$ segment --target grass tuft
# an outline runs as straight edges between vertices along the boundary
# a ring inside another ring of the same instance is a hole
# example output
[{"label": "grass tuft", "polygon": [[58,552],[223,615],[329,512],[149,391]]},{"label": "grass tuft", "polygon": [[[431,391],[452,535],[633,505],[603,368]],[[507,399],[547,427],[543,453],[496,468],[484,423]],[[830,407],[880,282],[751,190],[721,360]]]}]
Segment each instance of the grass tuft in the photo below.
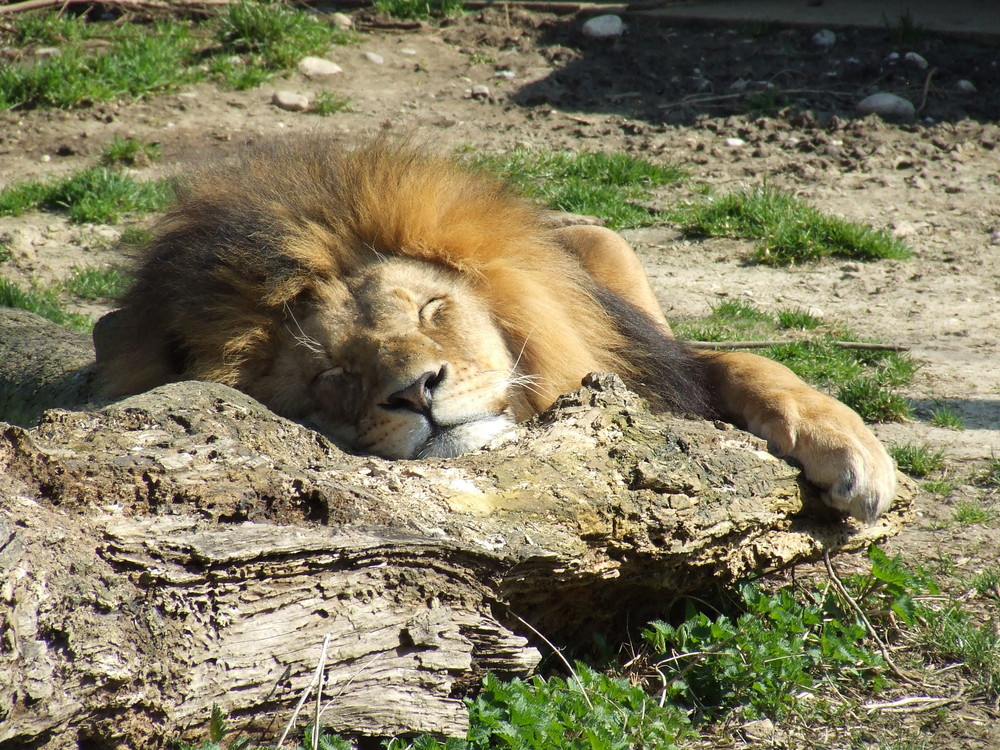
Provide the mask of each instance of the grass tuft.
[{"label": "grass tuft", "polygon": [[681,206],[672,212],[672,217],[680,226],[683,233],[692,237],[724,237],[759,240],[753,256],[757,261],[767,265],[782,266],[834,257],[867,261],[891,258],[908,258],[912,254],[905,244],[885,231],[826,215],[785,191],[763,185]]},{"label": "grass tuft", "polygon": [[622,153],[545,151],[519,148],[502,155],[481,157],[476,161],[480,166],[500,172],[508,177],[518,188],[531,197],[544,201],[553,209],[605,218],[609,227],[619,229],[650,225],[660,220],[658,212],[639,203],[651,199],[652,188],[680,181],[685,175],[683,171],[671,165],[660,165]]},{"label": "grass tuft", "polygon": [[309,112],[322,116],[327,116],[344,111],[348,111],[351,103],[350,98],[338,95],[331,92],[324,91],[318,93],[313,100],[310,107]]},{"label": "grass tuft", "polygon": [[922,478],[943,467],[945,462],[946,455],[944,449],[937,449],[926,443],[922,444],[908,443],[888,446],[888,451],[901,471],[915,477]]},{"label": "grass tuft", "polygon": [[25,289],[6,279],[0,277],[0,307],[23,309],[39,315],[53,322],[81,332],[89,332],[93,326],[93,322],[86,316],[65,311],[54,289],[29,288]]},{"label": "grass tuft", "polygon": [[374,6],[379,12],[394,18],[405,20],[428,20],[435,17],[444,18],[452,18],[461,15],[464,10],[464,4],[462,0],[374,0]]},{"label": "grass tuft", "polygon": [[963,525],[980,524],[988,523],[995,519],[997,515],[995,508],[976,501],[963,500],[958,502],[955,507],[954,514],[954,518],[955,522]]},{"label": "grass tuft", "polygon": [[943,428],[959,431],[965,429],[965,424],[960,414],[952,408],[947,406],[938,406],[932,410],[929,421],[932,425]]},{"label": "grass tuft", "polygon": [[783,338],[781,332],[793,329],[817,331],[808,339],[794,340],[756,350],[761,355],[781,362],[806,381],[827,389],[869,421],[897,421],[910,416],[909,403],[894,391],[911,381],[918,366],[907,354],[882,350],[851,349],[837,346],[836,341],[857,340],[851,331],[834,326],[824,326],[821,321],[799,310],[779,311],[773,315],[748,302],[737,300],[726,300],[715,306],[707,319],[672,322],[676,333],[682,338],[701,341],[719,341],[770,340]]},{"label": "grass tuft", "polygon": [[0,215],[16,215],[35,209],[63,212],[74,222],[115,223],[129,213],[155,211],[164,208],[172,198],[172,190],[166,181],[141,182],[106,166],[97,166],[80,170],[66,177],[45,182],[33,181],[17,182],[0,191]]},{"label": "grass tuft", "polygon": [[114,267],[102,268],[74,268],[69,278],[62,283],[63,290],[81,299],[92,300],[117,299],[123,295],[130,285],[130,278],[120,270]]},{"label": "grass tuft", "polygon": [[124,166],[129,167],[146,166],[159,157],[159,145],[152,143],[146,144],[132,138],[125,138],[115,135],[112,141],[103,151],[101,157],[101,163],[107,167]]}]

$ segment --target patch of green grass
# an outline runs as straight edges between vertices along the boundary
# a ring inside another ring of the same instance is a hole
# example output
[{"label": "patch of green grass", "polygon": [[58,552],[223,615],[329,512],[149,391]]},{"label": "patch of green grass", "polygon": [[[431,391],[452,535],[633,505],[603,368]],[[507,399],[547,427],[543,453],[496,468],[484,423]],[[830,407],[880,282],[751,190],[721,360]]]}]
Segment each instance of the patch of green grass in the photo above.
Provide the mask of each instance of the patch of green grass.
[{"label": "patch of green grass", "polygon": [[12,244],[12,239],[10,235],[6,234],[0,234],[0,264],[7,262],[12,258],[12,252],[11,248]]},{"label": "patch of green grass", "polygon": [[1000,567],[995,567],[985,570],[978,574],[970,581],[970,585],[976,592],[980,596],[990,595],[1000,599]]},{"label": "patch of green grass", "polygon": [[659,165],[624,153],[546,151],[518,148],[505,154],[481,157],[475,161],[481,166],[504,174],[527,195],[545,202],[553,209],[605,218],[609,227],[617,229],[651,225],[659,220],[659,213],[640,203],[649,200],[655,187],[676,182],[684,178],[684,171],[670,165]]},{"label": "patch of green grass", "polygon": [[323,116],[328,116],[343,111],[348,110],[351,102],[350,98],[324,91],[317,94],[311,104],[309,112]]},{"label": "patch of green grass", "polygon": [[133,167],[146,165],[155,160],[159,157],[159,145],[152,143],[144,143],[132,138],[122,138],[116,135],[112,141],[102,152],[101,163],[108,167],[122,166]]},{"label": "patch of green grass", "polygon": [[927,491],[941,497],[945,497],[953,493],[956,486],[954,482],[946,479],[928,480],[922,483],[922,487]]},{"label": "patch of green grass", "polygon": [[992,456],[987,463],[986,468],[973,478],[973,482],[978,486],[995,487],[1000,487],[1000,457]]},{"label": "patch of green grass", "polygon": [[242,1],[228,5],[226,13],[221,17],[216,33],[216,38],[228,56],[242,56],[242,66],[270,71],[284,70],[294,67],[304,56],[322,54],[333,44],[344,43],[353,38],[350,33],[327,24],[314,15],[293,8],[283,3]]},{"label": "patch of green grass", "polygon": [[935,426],[948,429],[957,430],[964,430],[965,426],[964,422],[960,414],[954,409],[948,406],[942,405],[935,407],[932,411],[928,421]]},{"label": "patch of green grass", "polygon": [[989,523],[996,518],[997,514],[995,509],[980,502],[965,500],[957,503],[954,510],[954,519],[956,523],[965,525]]},{"label": "patch of green grass", "polygon": [[908,8],[904,13],[899,15],[895,22],[883,14],[882,19],[892,41],[899,45],[911,45],[923,41],[926,35],[926,29],[920,24],[914,20]]},{"label": "patch of green grass", "polygon": [[[292,68],[303,56],[325,52],[333,45],[353,41],[354,33],[336,28],[314,15],[284,3],[245,0],[230,4],[221,15],[198,22],[175,18],[151,24],[92,22],[83,17],[59,16],[49,11],[20,13],[11,18],[11,27],[0,31],[0,43],[12,46],[58,46],[59,53],[44,58],[0,67],[0,109],[47,107],[71,108],[102,101],[137,98],[172,90],[210,76],[237,89],[258,85],[276,72]],[[218,41],[213,46],[205,43],[210,37]],[[99,49],[87,42],[99,39]]]},{"label": "patch of green grass", "polygon": [[435,17],[450,18],[460,15],[464,10],[464,3],[460,0],[374,0],[374,8],[384,14],[394,18],[406,20],[427,20]]},{"label": "patch of green grass", "polygon": [[81,299],[92,300],[115,299],[121,296],[129,287],[130,279],[120,270],[114,267],[99,268],[92,267],[88,268],[74,268],[69,278],[62,283],[63,290]]},{"label": "patch of green grass", "polygon": [[931,659],[940,663],[962,665],[962,670],[976,688],[990,702],[1000,699],[1000,621],[995,614],[984,621],[966,610],[959,601],[949,601],[938,610],[927,608],[924,615],[926,625],[918,630],[919,641],[922,649]]},{"label": "patch of green grass", "polygon": [[44,182],[36,181],[16,182],[0,191],[0,215],[16,215],[35,209],[62,212],[75,222],[115,223],[128,213],[156,211],[165,208],[173,195],[166,181],[138,181],[104,165],[80,170],[68,176]]},{"label": "patch of green grass", "polygon": [[93,328],[93,323],[87,316],[68,312],[64,309],[54,289],[29,288],[25,289],[6,279],[0,277],[0,307],[22,309],[35,313],[56,323],[81,332],[88,332]]},{"label": "patch of green grass", "polygon": [[928,444],[907,443],[888,446],[888,451],[900,470],[915,477],[924,477],[944,466],[946,455],[944,449],[937,449]]},{"label": "patch of green grass", "polygon": [[818,260],[830,256],[865,261],[892,258],[907,258],[912,254],[905,244],[887,232],[827,215],[784,191],[763,185],[683,205],[671,211],[671,218],[676,221],[685,235],[692,237],[726,237],[759,240],[753,256],[760,263],[779,266]]},{"label": "patch of green grass", "polygon": [[917,368],[916,364],[906,353],[841,347],[837,342],[858,340],[848,329],[828,325],[800,310],[779,311],[773,315],[746,301],[726,300],[715,306],[709,316],[700,320],[674,321],[672,325],[679,336],[687,340],[716,342],[735,341],[769,341],[781,339],[783,330],[813,330],[808,339],[799,339],[752,350],[786,365],[806,381],[830,390],[837,398],[850,406],[868,421],[894,421],[906,418],[910,413],[909,403],[895,391],[910,382]]}]

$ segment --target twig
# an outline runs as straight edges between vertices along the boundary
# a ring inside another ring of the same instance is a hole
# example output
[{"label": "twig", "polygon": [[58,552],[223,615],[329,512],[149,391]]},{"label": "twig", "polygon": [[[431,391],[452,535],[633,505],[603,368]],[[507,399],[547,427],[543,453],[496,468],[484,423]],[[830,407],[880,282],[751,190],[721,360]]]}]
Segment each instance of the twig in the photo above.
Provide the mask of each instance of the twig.
[{"label": "twig", "polygon": [[588,695],[584,685],[577,672],[559,649],[554,644],[532,625],[517,614],[509,610],[511,614],[550,647],[567,668],[572,678],[576,681],[583,696],[589,707],[593,710],[593,704]]},{"label": "twig", "polygon": [[888,648],[882,640],[872,624],[853,596],[849,593],[837,574],[830,558],[829,550],[825,550],[823,556],[824,561],[830,580],[835,588],[843,599],[858,616],[879,648],[886,664],[897,677],[909,683],[916,684],[921,682],[898,667],[890,656]]},{"label": "twig", "polygon": [[311,682],[304,690],[297,705],[284,730],[277,744],[278,750],[282,748],[284,742],[292,728],[306,700],[314,687],[321,685],[322,679],[322,669],[325,664],[326,654],[331,636],[328,632],[324,640],[319,662],[315,671]]},{"label": "twig", "polygon": [[[752,349],[783,345],[800,341],[808,341],[807,338],[794,341],[722,341],[717,342],[705,341],[686,341],[685,343],[696,348],[717,349]],[[868,350],[893,351],[903,352],[910,351],[909,347],[898,345],[848,341],[834,341],[830,344],[842,348]]]},{"label": "twig", "polygon": [[924,83],[921,103],[916,109],[917,113],[921,112],[924,108],[927,102],[930,84],[932,78],[937,71],[937,67],[932,67],[928,73]]},{"label": "twig", "polygon": [[720,102],[741,98],[756,94],[765,93],[796,95],[810,94],[834,96],[847,98],[853,96],[849,93],[818,89],[785,89],[776,88],[767,90],[757,89],[729,94],[713,95],[694,95],[677,101],[659,105],[660,110],[690,105]]},{"label": "twig", "polygon": [[960,700],[961,694],[951,697],[943,698],[918,696],[907,697],[893,701],[880,703],[864,704],[865,710],[871,712],[882,710],[897,712],[907,711],[912,712],[918,712],[930,710]]}]

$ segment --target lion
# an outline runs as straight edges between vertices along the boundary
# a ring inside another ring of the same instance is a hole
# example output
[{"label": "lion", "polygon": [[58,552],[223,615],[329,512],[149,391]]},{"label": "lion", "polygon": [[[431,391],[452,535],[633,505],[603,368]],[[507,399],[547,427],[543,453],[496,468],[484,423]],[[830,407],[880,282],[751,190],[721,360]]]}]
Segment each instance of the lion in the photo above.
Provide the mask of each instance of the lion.
[{"label": "lion", "polygon": [[395,459],[451,457],[486,446],[516,423],[544,410],[591,371],[614,371],[659,409],[729,421],[766,440],[772,453],[797,462],[828,504],[869,524],[887,509],[895,494],[895,466],[882,445],[851,408],[805,384],[785,366],[754,354],[691,349],[675,339],[637,256],[621,236],[601,226],[557,226],[549,212],[525,199],[500,178],[410,142],[378,137],[351,149],[326,136],[315,135],[292,142],[279,140],[251,146],[235,161],[209,167],[179,183],[177,201],[154,227],[150,241],[139,251],[134,283],[117,309],[100,320],[94,333],[101,393],[114,399],[182,379],[217,381],[240,389],[279,414],[320,431],[344,449]]}]

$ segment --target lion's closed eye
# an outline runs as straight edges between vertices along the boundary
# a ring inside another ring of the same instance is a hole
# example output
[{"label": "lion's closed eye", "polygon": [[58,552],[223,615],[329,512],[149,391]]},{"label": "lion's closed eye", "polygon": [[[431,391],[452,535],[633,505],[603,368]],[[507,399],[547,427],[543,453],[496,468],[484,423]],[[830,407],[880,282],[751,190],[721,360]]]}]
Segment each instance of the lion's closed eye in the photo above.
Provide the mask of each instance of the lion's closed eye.
[{"label": "lion's closed eye", "polygon": [[422,306],[419,312],[419,320],[421,325],[434,325],[435,319],[444,308],[446,304],[446,297],[437,297],[431,299]]}]

